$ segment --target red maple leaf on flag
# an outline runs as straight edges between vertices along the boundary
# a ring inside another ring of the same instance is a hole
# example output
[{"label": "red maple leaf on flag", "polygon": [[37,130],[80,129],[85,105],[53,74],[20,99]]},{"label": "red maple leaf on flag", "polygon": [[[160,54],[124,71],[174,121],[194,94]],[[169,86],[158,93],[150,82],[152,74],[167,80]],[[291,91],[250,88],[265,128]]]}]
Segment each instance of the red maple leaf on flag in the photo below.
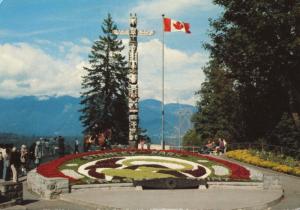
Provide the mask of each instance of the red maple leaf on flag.
[{"label": "red maple leaf on flag", "polygon": [[177,30],[181,30],[184,26],[181,22],[177,21],[176,23],[173,23],[173,25]]}]

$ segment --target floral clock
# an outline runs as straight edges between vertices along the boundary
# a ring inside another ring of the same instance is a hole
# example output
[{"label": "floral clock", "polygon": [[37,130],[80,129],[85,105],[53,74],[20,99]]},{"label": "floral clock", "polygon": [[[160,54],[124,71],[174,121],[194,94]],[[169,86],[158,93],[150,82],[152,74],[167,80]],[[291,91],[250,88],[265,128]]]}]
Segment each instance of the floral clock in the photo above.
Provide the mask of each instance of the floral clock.
[{"label": "floral clock", "polygon": [[210,156],[182,151],[170,150],[166,151],[148,150],[111,150],[107,151],[98,151],[69,155],[41,165],[37,168],[37,172],[46,177],[64,177],[75,183],[131,182],[137,180],[146,180],[164,178],[196,179],[198,180],[203,179],[239,181],[246,181],[250,180],[250,171],[240,165]]}]

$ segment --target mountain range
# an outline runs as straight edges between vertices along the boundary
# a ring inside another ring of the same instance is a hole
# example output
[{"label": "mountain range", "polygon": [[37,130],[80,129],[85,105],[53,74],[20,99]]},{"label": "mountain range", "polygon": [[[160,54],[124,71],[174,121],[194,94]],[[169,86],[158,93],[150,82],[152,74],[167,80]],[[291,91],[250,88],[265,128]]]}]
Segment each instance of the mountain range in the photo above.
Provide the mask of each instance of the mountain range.
[{"label": "mountain range", "polygon": [[[0,98],[0,132],[7,133],[13,133],[23,135],[48,136],[55,136],[59,135],[68,136],[81,136],[83,128],[79,120],[80,99],[75,97],[68,96],[52,97],[46,97],[40,98],[33,96],[26,96],[9,99]],[[179,136],[181,136],[192,126],[190,120],[191,115],[196,111],[196,108],[190,105],[173,103],[169,104],[165,104],[165,134],[166,140],[171,144],[179,144]],[[139,104],[140,111],[139,115],[140,121],[140,127],[147,130],[147,134],[150,136],[153,143],[158,143],[161,135],[161,102],[153,99],[147,99],[145,100],[141,100]]]}]

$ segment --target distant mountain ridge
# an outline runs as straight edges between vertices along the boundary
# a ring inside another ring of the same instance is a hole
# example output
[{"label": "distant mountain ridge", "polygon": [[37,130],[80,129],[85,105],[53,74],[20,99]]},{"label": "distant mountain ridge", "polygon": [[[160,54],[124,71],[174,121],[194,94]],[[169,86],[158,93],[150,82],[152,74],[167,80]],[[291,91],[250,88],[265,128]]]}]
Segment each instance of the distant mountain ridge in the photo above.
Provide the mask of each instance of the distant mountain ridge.
[{"label": "distant mountain ridge", "polygon": [[[81,107],[79,103],[81,99],[69,96],[53,97],[38,98],[34,96],[25,96],[23,97],[8,99],[0,98],[0,132],[7,132],[25,135],[50,136],[58,135],[71,136],[80,136],[83,129],[79,119],[80,115],[79,111]],[[178,139],[179,133],[184,134],[185,131],[191,127],[190,118],[192,114],[197,110],[192,105],[177,104],[165,104],[165,137],[171,139]],[[148,134],[155,143],[159,142],[161,131],[161,102],[153,99],[149,99],[145,100],[141,100],[139,104],[140,112],[140,126],[148,130]]]}]

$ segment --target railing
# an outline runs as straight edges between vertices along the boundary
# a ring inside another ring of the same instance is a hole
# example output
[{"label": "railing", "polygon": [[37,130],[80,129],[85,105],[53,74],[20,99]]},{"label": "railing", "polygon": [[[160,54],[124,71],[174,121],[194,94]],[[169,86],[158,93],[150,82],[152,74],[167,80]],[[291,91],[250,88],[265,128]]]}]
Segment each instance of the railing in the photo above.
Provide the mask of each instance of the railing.
[{"label": "railing", "polygon": [[[241,142],[237,143],[231,143],[227,145],[227,151],[239,149],[253,149],[261,151],[273,152],[273,153],[281,155],[287,155],[295,158],[299,160],[300,160],[300,150],[295,149],[282,146],[268,144],[262,143],[244,142]],[[192,152],[196,152],[200,151],[202,147],[198,146],[170,146],[170,149],[183,150]]]},{"label": "railing", "polygon": [[191,152],[196,153],[200,152],[198,151],[203,147],[197,146],[170,146],[171,151],[172,149],[177,150],[182,150]]}]

